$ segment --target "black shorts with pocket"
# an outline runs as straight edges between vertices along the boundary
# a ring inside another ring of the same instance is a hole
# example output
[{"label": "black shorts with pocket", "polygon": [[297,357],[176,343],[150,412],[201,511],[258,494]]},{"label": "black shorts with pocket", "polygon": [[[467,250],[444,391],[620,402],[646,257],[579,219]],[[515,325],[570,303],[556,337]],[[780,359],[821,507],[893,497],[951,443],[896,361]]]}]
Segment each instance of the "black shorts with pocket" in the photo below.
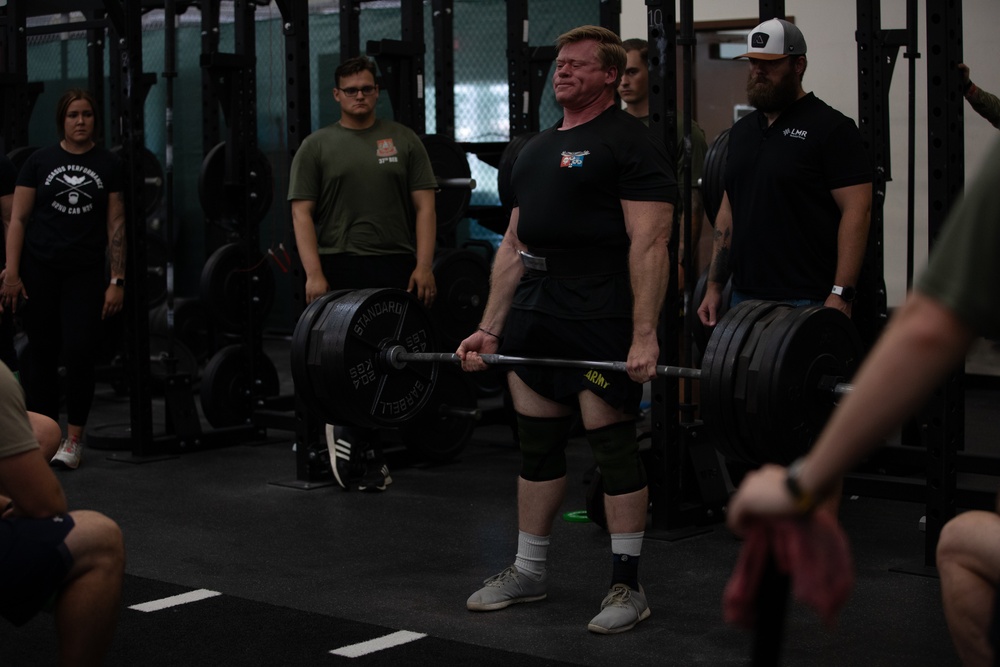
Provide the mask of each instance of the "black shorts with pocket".
[{"label": "black shorts with pocket", "polygon": [[[515,356],[596,361],[626,361],[631,346],[632,334],[632,320],[624,318],[569,320],[538,312],[514,308],[509,312],[504,328],[504,339],[498,351],[502,354]],[[578,393],[584,390],[591,391],[611,406],[630,414],[638,414],[644,385],[632,381],[626,372],[610,371],[583,367],[567,368],[538,365],[516,365],[511,368],[523,382],[542,397],[570,406],[578,406]]]},{"label": "black shorts with pocket", "polygon": [[0,520],[0,614],[16,626],[22,625],[43,609],[58,590],[72,567],[73,558],[65,544],[65,538],[75,525],[73,518],[67,514],[44,519],[13,518]]}]

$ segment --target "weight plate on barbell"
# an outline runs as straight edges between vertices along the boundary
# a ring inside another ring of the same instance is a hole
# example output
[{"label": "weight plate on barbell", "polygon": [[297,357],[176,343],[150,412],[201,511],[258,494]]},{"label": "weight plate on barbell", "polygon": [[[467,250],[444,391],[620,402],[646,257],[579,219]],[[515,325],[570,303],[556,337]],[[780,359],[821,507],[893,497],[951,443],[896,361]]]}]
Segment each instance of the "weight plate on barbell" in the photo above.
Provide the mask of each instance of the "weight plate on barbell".
[{"label": "weight plate on barbell", "polygon": [[773,455],[772,461],[786,465],[807,452],[824,426],[836,404],[835,397],[820,387],[823,377],[833,377],[847,383],[861,362],[864,352],[857,329],[849,317],[838,309],[813,306],[801,309],[782,323],[788,326],[773,367],[768,391],[766,419],[759,424],[758,436],[773,445],[769,450]]},{"label": "weight plate on barbell", "polygon": [[754,463],[763,460],[755,430],[759,393],[757,383],[760,375],[759,370],[764,352],[775,337],[775,332],[782,320],[795,310],[790,304],[779,303],[777,307],[756,323],[751,337],[737,359],[736,373],[737,377],[734,395],[734,412],[738,422],[741,441],[741,450],[745,455],[744,460]]},{"label": "weight plate on barbell", "polygon": [[272,361],[263,352],[254,360],[246,346],[238,344],[221,348],[206,364],[201,381],[200,392],[202,411],[209,424],[216,428],[245,424],[252,418],[256,398],[274,396],[279,393],[280,383],[277,371]]},{"label": "weight plate on barbell", "polygon": [[[453,140],[446,135],[422,135],[421,140],[428,154],[435,177],[439,179],[471,179],[471,171],[465,151]],[[445,187],[437,190],[435,194],[435,206],[437,218],[437,234],[450,233],[465,216],[471,199],[471,188],[453,188]]]},{"label": "weight plate on barbell", "polygon": [[[730,432],[733,406],[732,395],[726,393],[726,387],[731,385],[731,379],[727,379],[733,368],[733,362],[727,360],[730,347],[734,348],[734,355],[739,345],[739,341],[733,341],[744,319],[753,315],[754,311],[770,302],[756,301],[744,301],[731,308],[715,327],[702,360],[700,393],[703,405],[704,421],[714,436],[717,448],[731,458],[744,458],[738,448],[738,440],[731,439]],[[732,446],[735,441],[737,449]]]},{"label": "weight plate on barbell", "polygon": [[211,315],[224,330],[236,332],[244,330],[251,315],[260,323],[266,318],[272,307],[275,293],[275,279],[269,260],[257,250],[247,253],[243,243],[230,243],[217,248],[209,258],[202,270],[200,286],[202,299]]},{"label": "weight plate on barbell", "polygon": [[311,328],[305,358],[311,380],[305,387],[315,393],[310,399],[322,419],[328,423],[345,423],[375,428],[397,426],[416,416],[428,401],[438,374],[437,364],[430,362],[409,362],[401,369],[391,368],[382,354],[389,346],[400,345],[409,353],[430,352],[436,349],[436,338],[433,324],[417,297],[403,290],[391,288],[357,290],[328,301]]},{"label": "weight plate on barbell", "polygon": [[478,409],[478,401],[469,376],[475,374],[463,372],[459,365],[445,364],[438,367],[438,375],[426,407],[412,419],[401,426],[401,438],[406,447],[428,460],[441,463],[450,461],[463,450],[471,438],[476,425],[476,416],[471,414]]},{"label": "weight plate on barbell", "polygon": [[[226,220],[235,221],[243,221],[245,212],[249,217],[248,224],[259,224],[267,214],[273,202],[274,193],[273,172],[271,165],[266,155],[258,149],[250,155],[250,181],[249,186],[239,181],[234,174],[226,174],[226,142],[221,142],[212,148],[204,158],[198,180],[199,201],[207,219],[214,221]],[[249,202],[248,208],[244,208],[246,202]]]},{"label": "weight plate on barbell", "polygon": [[765,301],[759,303],[739,324],[731,337],[724,359],[724,372],[722,376],[722,394],[728,400],[727,415],[722,424],[727,434],[730,448],[744,460],[750,456],[748,444],[740,429],[740,410],[736,399],[738,394],[746,392],[739,385],[738,371],[740,354],[752,343],[756,344],[753,334],[759,322],[767,318],[779,304],[773,302]]},{"label": "weight plate on barbell", "polygon": [[352,291],[344,289],[331,291],[314,300],[302,312],[293,331],[290,355],[290,363],[295,393],[302,401],[307,410],[317,416],[323,415],[327,409],[316,398],[322,394],[317,389],[325,380],[325,376],[315,356],[321,347],[312,343],[322,342],[322,330],[314,331],[315,324],[325,314],[328,303]]}]

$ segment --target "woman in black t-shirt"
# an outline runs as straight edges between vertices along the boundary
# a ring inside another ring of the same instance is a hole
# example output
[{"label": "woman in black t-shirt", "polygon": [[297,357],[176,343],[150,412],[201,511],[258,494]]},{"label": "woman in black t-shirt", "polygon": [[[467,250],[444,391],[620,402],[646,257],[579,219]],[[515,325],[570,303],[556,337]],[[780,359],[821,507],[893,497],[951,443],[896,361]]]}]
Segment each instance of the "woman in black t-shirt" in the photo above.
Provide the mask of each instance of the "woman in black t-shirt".
[{"label": "woman in black t-shirt", "polygon": [[36,150],[25,162],[18,177],[7,241],[7,267],[1,274],[0,305],[20,313],[30,345],[31,380],[26,384],[27,408],[58,420],[60,405],[58,371],[60,359],[66,369],[67,433],[51,463],[73,469],[79,466],[83,433],[94,395],[96,352],[101,346],[102,320],[121,311],[124,299],[125,241],[122,165],[111,152],[96,145],[96,103],[87,91],[76,89],[63,94],[56,108],[56,125],[61,141],[56,145]]}]

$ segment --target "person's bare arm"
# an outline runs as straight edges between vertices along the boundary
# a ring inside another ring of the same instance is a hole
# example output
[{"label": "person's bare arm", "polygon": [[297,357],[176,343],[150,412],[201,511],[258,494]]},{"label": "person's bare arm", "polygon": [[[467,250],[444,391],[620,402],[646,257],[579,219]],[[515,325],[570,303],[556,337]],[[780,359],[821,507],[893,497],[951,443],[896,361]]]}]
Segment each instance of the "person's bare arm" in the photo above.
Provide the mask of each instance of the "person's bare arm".
[{"label": "person's bare arm", "polygon": [[409,280],[408,290],[415,293],[418,298],[428,307],[432,305],[436,294],[436,286],[433,268],[437,230],[435,194],[433,190],[417,190],[410,193],[416,214],[415,225],[416,249],[416,266]]},{"label": "person's bare arm", "polygon": [[306,304],[310,303],[330,290],[329,286],[323,273],[318,250],[318,241],[314,223],[315,201],[311,200],[292,200],[291,207],[293,226],[298,254],[306,276]]},{"label": "person's bare arm", "polygon": [[12,312],[16,311],[19,298],[28,296],[20,277],[20,262],[26,226],[34,205],[36,190],[32,188],[17,186],[14,191],[10,223],[6,231],[6,266],[0,275],[0,304],[3,310],[10,308]]},{"label": "person's bare arm", "polygon": [[713,250],[706,287],[706,294],[697,311],[699,318],[704,326],[713,327],[717,324],[722,298],[722,293],[731,273],[731,250],[733,217],[728,195],[724,192],[715,221],[713,236]]},{"label": "person's bare arm", "polygon": [[627,362],[628,373],[633,381],[643,383],[655,377],[659,351],[657,335],[660,313],[666,293],[670,265],[668,251],[673,215],[673,204],[664,202],[621,200],[626,230],[630,238],[629,261],[630,280],[633,296],[633,338]]},{"label": "person's bare arm", "polygon": [[5,239],[9,228],[13,204],[13,193],[0,197],[0,217],[2,219],[4,238]]},{"label": "person's bare arm", "polygon": [[[803,460],[798,480],[801,488],[817,497],[830,489],[870,451],[876,447],[911,414],[917,410],[940,382],[959,366],[975,337],[975,332],[949,309],[931,297],[914,292],[893,318],[855,377],[852,390],[834,412],[810,453]],[[786,472],[784,467],[769,465],[747,476],[729,504],[727,522],[736,533],[742,532],[754,517],[790,515],[796,513],[795,505],[784,483]]]},{"label": "person's bare arm", "polygon": [[[833,284],[843,286],[856,286],[866,250],[870,223],[870,213],[872,197],[872,189],[869,183],[834,189],[831,193],[841,212],[841,216],[838,229],[837,266]],[[827,297],[825,305],[839,309],[849,315],[851,314],[851,303],[843,300],[840,296],[831,294]]]},{"label": "person's bare arm", "polygon": [[0,493],[10,498],[13,502],[13,516],[33,518],[44,518],[67,512],[68,508],[66,498],[56,477],[38,449],[17,454],[0,460]]},{"label": "person's bare arm", "polygon": [[[122,192],[111,192],[108,199],[107,227],[108,243],[107,255],[112,279],[124,279],[126,270],[125,206]],[[104,303],[102,309],[102,318],[106,318],[117,313],[122,309],[124,301],[124,290],[120,287],[109,284],[106,288]]]},{"label": "person's bare arm", "polygon": [[478,353],[493,353],[497,349],[512,302],[517,285],[525,271],[519,253],[527,249],[517,236],[519,208],[514,208],[511,214],[508,227],[494,257],[490,280],[490,291],[480,324],[480,329],[485,329],[488,333],[478,330],[462,341],[457,351],[458,356],[463,360],[462,368],[468,371],[485,370],[486,364],[479,358]]}]

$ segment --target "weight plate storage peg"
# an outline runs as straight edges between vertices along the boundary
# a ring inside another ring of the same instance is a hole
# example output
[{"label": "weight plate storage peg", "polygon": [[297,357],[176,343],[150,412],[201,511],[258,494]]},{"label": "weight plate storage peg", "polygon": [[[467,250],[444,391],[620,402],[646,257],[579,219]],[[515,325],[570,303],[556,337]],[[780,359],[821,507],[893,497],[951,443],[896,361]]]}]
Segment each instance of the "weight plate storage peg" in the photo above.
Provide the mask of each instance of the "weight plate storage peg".
[{"label": "weight plate storage peg", "polygon": [[436,348],[434,326],[417,297],[403,290],[374,288],[353,291],[323,301],[321,312],[305,310],[293,335],[293,343],[305,343],[305,349],[293,354],[293,376],[296,380],[296,392],[312,393],[309,401],[319,418],[328,423],[351,424],[376,428],[398,426],[415,417],[430,399],[439,368],[431,361],[409,363],[399,370],[386,362],[384,351],[398,346],[412,353],[426,353]]}]

